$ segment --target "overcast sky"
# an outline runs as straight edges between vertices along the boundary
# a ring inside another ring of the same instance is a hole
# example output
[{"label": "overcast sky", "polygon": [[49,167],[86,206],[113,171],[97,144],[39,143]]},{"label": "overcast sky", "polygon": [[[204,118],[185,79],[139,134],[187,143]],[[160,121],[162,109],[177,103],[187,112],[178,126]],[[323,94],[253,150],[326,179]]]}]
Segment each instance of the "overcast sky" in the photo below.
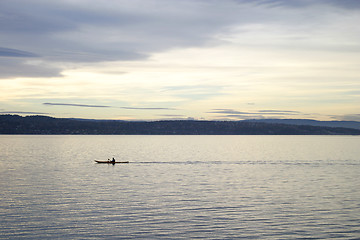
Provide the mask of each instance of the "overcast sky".
[{"label": "overcast sky", "polygon": [[0,114],[43,115],[58,117],[137,120],[178,119],[234,120],[260,118],[309,118],[321,120],[360,120],[360,1],[355,0],[124,0],[0,0]]}]

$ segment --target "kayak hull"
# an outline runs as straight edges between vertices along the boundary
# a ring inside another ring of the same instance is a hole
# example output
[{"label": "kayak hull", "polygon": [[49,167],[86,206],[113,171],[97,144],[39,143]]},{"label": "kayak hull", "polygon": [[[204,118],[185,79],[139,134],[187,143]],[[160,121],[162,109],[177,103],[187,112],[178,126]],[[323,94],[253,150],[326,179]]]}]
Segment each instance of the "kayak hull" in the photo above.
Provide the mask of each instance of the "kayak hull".
[{"label": "kayak hull", "polygon": [[129,161],[117,161],[113,162],[111,161],[107,161],[95,160],[96,163],[109,164],[114,164],[125,163],[129,163]]}]

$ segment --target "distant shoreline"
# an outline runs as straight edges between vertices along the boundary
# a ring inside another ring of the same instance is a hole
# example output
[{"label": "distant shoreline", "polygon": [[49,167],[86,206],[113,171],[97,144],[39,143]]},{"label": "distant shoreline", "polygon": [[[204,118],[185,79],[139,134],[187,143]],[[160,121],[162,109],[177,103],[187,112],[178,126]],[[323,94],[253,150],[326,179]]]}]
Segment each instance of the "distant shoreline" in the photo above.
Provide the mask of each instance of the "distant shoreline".
[{"label": "distant shoreline", "polygon": [[[286,124],[282,122],[286,121],[291,122],[291,120],[254,120],[232,121],[205,121],[189,120],[145,121],[136,121],[96,120],[59,118],[43,116],[28,116],[24,117],[17,115],[0,115],[0,134],[49,135],[360,135],[360,129],[328,126],[331,122],[323,122],[326,126],[320,126],[322,121],[307,120],[303,120],[303,126],[301,120],[297,120],[296,124]],[[304,124],[312,121],[317,126]],[[347,122],[332,122],[337,124]],[[355,124],[360,122],[351,122]]]}]

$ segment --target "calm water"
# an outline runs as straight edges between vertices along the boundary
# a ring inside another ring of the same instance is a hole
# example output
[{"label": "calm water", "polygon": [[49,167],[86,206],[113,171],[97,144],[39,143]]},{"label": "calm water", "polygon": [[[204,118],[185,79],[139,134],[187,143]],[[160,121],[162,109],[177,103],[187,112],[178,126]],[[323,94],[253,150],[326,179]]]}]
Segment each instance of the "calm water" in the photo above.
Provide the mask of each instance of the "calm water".
[{"label": "calm water", "polygon": [[[7,136],[1,135],[0,143],[0,239],[107,239],[116,238],[133,239],[194,239],[198,238],[217,239],[360,239],[360,137],[350,136]],[[130,161],[130,163],[119,165],[95,164],[94,159],[104,160],[113,156],[118,160]]]}]

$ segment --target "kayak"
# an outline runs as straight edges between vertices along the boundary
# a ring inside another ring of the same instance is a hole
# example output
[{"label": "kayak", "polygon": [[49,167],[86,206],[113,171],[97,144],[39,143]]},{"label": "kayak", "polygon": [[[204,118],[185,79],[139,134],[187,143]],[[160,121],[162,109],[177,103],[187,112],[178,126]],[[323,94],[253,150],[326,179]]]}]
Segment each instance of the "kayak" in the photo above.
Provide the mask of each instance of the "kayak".
[{"label": "kayak", "polygon": [[95,160],[96,163],[103,163],[108,164],[123,163],[129,163],[129,161],[117,161],[113,162],[111,161],[107,161]]}]

